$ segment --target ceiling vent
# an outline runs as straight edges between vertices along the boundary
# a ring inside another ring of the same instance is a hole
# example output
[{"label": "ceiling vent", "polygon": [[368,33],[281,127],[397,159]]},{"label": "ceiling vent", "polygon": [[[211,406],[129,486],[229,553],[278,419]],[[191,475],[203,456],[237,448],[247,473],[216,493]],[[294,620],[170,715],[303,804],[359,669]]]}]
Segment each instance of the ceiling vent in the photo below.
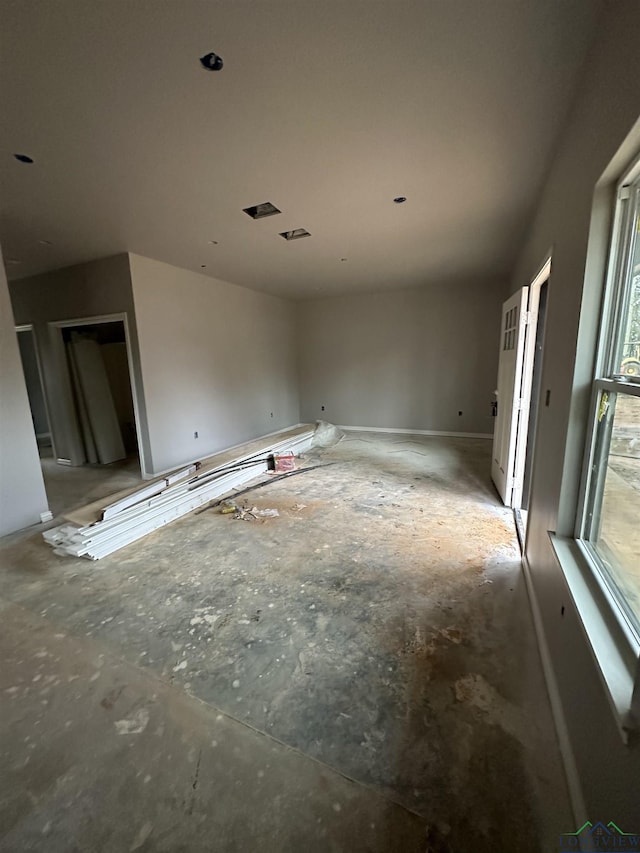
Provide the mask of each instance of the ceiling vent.
[{"label": "ceiling vent", "polygon": [[289,241],[311,236],[310,232],[303,228],[299,228],[288,231],[280,232],[280,236],[282,236],[285,240]]},{"label": "ceiling vent", "polygon": [[265,202],[242,210],[254,220],[260,219],[281,213],[281,211],[269,202]]}]

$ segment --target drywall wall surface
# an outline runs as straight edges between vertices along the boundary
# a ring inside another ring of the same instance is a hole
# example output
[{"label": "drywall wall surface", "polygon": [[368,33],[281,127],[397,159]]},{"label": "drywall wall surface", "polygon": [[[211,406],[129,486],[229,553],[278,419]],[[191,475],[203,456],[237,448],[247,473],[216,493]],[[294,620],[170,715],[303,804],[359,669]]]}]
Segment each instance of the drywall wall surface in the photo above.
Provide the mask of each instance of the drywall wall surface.
[{"label": "drywall wall surface", "polygon": [[504,280],[428,286],[421,290],[336,297],[298,303],[297,310],[302,421],[323,418],[341,425],[476,433],[488,434],[493,432],[491,402],[496,380],[500,313],[505,287]]},{"label": "drywall wall surface", "polygon": [[293,307],[290,302],[136,255],[129,255],[145,392],[153,470],[157,473],[250,439],[299,422]]},{"label": "drywall wall surface", "polygon": [[0,251],[0,536],[41,521],[40,514],[48,511],[48,505],[20,355],[4,266]]},{"label": "drywall wall surface", "polygon": [[142,456],[148,447],[142,378],[140,372],[137,337],[128,254],[117,255],[12,282],[10,290],[16,324],[33,324],[44,377],[45,390],[56,452],[59,458],[70,460],[72,464],[81,464],[84,458],[81,438],[77,426],[65,355],[60,343],[60,330],[50,324],[57,321],[75,320],[120,313],[126,314],[131,348],[142,442]]},{"label": "drywall wall surface", "polygon": [[[624,830],[637,831],[640,817],[637,780],[640,776],[640,742],[623,745],[563,575],[551,550],[548,530],[571,536],[575,518],[578,471],[583,455],[595,332],[609,222],[601,207],[611,210],[616,173],[611,171],[609,185],[599,190],[593,220],[592,211],[596,184],[615,157],[618,175],[633,146],[626,142],[640,112],[640,75],[636,74],[640,5],[634,0],[622,0],[606,4],[596,40],[583,71],[574,106],[558,143],[556,155],[512,279],[512,291],[529,282],[552,249],[552,258],[542,380],[543,399],[550,392],[549,406],[541,406],[536,441],[526,551],[569,734],[586,809],[578,818],[613,820]],[[636,134],[636,148],[640,152],[640,134]]]}]

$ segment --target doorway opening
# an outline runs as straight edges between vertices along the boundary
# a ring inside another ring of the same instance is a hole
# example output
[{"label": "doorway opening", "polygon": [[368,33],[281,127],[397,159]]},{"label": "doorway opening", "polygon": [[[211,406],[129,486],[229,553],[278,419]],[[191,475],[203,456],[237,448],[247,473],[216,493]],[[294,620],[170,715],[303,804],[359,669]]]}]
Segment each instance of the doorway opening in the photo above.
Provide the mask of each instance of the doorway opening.
[{"label": "doorway opening", "polygon": [[32,420],[40,457],[55,457],[55,450],[53,444],[53,438],[46,398],[41,364],[35,337],[33,325],[22,325],[16,327],[16,331]]},{"label": "doorway opening", "polygon": [[86,463],[104,465],[133,458],[139,463],[139,457],[133,395],[129,373],[128,354],[123,320],[61,327],[61,333],[64,345],[76,416]]},{"label": "doorway opening", "polygon": [[51,352],[51,392],[56,395],[55,417],[52,430],[56,451],[41,461],[49,505],[54,515],[64,514],[73,507],[86,504],[139,484],[142,479],[138,412],[126,314],[109,315],[48,323]]}]

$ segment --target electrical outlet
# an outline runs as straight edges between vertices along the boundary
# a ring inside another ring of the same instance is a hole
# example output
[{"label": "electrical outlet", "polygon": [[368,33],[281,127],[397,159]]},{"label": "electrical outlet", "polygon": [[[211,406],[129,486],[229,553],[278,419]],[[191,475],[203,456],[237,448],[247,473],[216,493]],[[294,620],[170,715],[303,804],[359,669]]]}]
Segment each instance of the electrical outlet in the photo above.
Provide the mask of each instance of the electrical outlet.
[{"label": "electrical outlet", "polygon": [[321,411],[325,411],[325,407],[323,404],[321,407]]},{"label": "electrical outlet", "polygon": [[463,412],[462,411],[458,411],[458,416],[462,416],[463,414]]},{"label": "electrical outlet", "polygon": [[198,439],[199,436],[198,431],[194,431],[194,439]]},{"label": "electrical outlet", "polygon": [[271,412],[270,415],[271,418],[273,418],[273,412]]}]

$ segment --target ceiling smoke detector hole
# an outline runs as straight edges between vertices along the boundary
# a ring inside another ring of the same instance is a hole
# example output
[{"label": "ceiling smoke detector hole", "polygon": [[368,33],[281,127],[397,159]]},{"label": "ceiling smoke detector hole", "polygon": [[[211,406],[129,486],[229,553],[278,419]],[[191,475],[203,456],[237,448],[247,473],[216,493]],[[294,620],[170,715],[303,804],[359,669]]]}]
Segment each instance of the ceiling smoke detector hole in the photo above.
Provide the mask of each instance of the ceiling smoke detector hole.
[{"label": "ceiling smoke detector hole", "polygon": [[399,204],[406,202],[407,198],[403,196],[398,196],[393,199],[394,203]]},{"label": "ceiling smoke detector hole", "polygon": [[311,236],[310,232],[303,228],[298,228],[288,231],[280,232],[280,236],[289,241]]},{"label": "ceiling smoke detector hole", "polygon": [[15,159],[22,163],[27,164],[33,164],[34,160],[29,155],[18,153],[14,154]]},{"label": "ceiling smoke detector hole", "polygon": [[243,209],[246,214],[255,220],[282,213],[281,211],[270,202],[265,202],[254,206]]}]

